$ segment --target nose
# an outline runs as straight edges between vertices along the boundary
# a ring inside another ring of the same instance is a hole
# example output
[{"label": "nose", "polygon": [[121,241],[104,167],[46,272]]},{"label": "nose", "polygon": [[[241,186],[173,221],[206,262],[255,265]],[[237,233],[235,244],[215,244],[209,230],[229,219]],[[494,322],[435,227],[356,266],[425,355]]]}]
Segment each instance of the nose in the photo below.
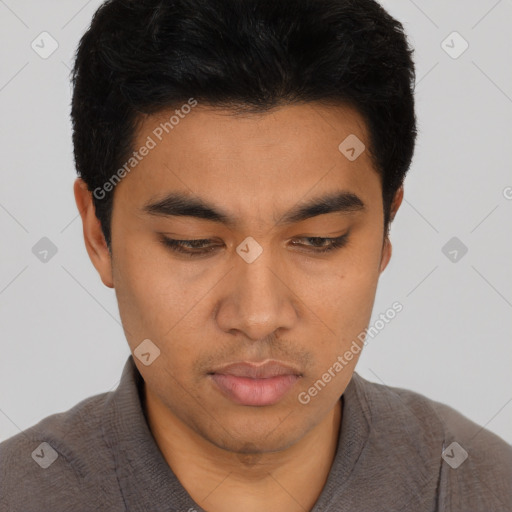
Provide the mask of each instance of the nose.
[{"label": "nose", "polygon": [[223,283],[222,295],[217,306],[216,319],[218,326],[226,332],[234,333],[241,332],[249,339],[255,341],[265,339],[276,331],[291,329],[297,321],[298,299],[289,283],[290,279],[283,265],[279,265],[270,252],[264,250],[260,256],[252,263],[248,263],[237,256],[235,267]]}]

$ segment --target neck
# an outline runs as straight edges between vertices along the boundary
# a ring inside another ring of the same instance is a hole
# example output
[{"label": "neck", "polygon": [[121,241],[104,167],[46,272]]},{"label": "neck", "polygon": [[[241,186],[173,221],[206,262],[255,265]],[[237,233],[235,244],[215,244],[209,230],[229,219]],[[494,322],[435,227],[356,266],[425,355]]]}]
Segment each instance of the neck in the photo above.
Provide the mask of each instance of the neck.
[{"label": "neck", "polygon": [[282,451],[262,454],[236,454],[222,449],[200,436],[177,418],[155,397],[144,386],[145,410],[149,427],[162,454],[182,485],[196,503],[209,512],[240,510],[247,512],[266,511],[302,512],[311,510],[320,495],[328,477],[337,449],[342,412],[342,403],[339,399],[333,408],[318,425],[312,429],[295,444]]}]

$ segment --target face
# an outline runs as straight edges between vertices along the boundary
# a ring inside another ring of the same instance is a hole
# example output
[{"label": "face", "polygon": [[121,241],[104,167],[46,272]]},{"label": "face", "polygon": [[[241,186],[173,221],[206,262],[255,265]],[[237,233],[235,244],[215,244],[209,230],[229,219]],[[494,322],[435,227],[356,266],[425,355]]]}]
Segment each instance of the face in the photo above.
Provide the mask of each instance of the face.
[{"label": "face", "polygon": [[390,256],[390,245],[384,241],[383,211],[381,182],[366,150],[356,160],[347,158],[337,147],[351,134],[368,146],[368,134],[362,118],[355,111],[343,106],[328,107],[312,103],[285,107],[263,115],[234,116],[230,112],[198,105],[167,133],[157,129],[173,112],[146,117],[138,130],[136,149],[144,146],[150,138],[156,143],[116,187],[112,219],[112,261],[104,255],[92,258],[106,285],[115,287],[121,319],[132,352],[144,351],[147,365],[134,355],[134,360],[145,381],[146,393],[173,417],[212,444],[231,451],[242,451],[249,445],[262,452],[282,450],[300,440],[331,412],[351,379],[359,353],[341,367],[335,365],[369,324],[379,276]]}]

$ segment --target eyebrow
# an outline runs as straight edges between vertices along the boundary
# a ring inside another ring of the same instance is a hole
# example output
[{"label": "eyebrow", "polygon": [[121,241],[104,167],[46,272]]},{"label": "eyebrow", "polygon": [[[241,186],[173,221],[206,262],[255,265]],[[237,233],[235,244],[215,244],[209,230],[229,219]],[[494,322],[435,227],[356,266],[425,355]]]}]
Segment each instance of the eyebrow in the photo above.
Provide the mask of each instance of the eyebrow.
[{"label": "eyebrow", "polygon": [[[179,192],[172,192],[162,199],[150,201],[143,205],[142,210],[146,214],[165,217],[182,216],[197,218],[223,224],[232,228],[237,224],[236,219],[221,209],[198,197],[189,196]],[[365,210],[365,204],[356,194],[344,191],[339,191],[316,197],[304,203],[299,203],[286,213],[278,220],[276,225],[287,225],[300,222],[316,216],[333,213],[349,214]]]}]

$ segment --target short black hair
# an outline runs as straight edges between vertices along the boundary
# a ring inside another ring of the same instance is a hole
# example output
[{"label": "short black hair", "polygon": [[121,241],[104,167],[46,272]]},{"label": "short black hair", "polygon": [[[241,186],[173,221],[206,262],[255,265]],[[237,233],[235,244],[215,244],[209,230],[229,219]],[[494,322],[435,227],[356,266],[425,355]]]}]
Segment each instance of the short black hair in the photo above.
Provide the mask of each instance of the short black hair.
[{"label": "short black hair", "polygon": [[[415,72],[412,53],[401,24],[374,0],[107,0],[96,12],[78,47],[72,76],[73,86],[72,111],[74,156],[77,172],[91,192],[102,187],[131,156],[139,122],[145,114],[151,115],[186,103],[192,98],[202,104],[230,109],[236,112],[263,113],[282,105],[315,101],[352,106],[365,119],[370,139],[367,149],[381,178],[385,229],[389,228],[391,203],[410,166],[417,134],[414,101]],[[94,205],[107,245],[111,249],[111,217],[115,188],[100,198],[93,194]]]}]

